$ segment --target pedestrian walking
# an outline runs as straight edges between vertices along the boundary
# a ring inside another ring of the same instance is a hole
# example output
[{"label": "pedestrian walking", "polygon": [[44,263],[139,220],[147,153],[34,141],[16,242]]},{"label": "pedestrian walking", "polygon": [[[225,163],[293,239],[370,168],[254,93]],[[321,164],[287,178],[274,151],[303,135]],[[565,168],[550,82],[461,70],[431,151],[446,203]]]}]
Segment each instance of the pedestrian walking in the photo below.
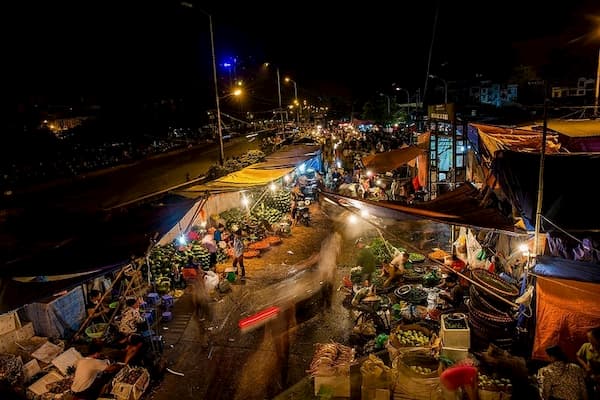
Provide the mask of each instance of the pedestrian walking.
[{"label": "pedestrian walking", "polygon": [[209,292],[206,283],[206,274],[204,271],[200,270],[196,278],[192,284],[192,299],[194,304],[195,316],[201,321],[207,320],[212,322],[212,314],[211,309],[209,304],[210,300]]},{"label": "pedestrian walking", "polygon": [[233,266],[236,275],[239,275],[238,264],[241,269],[241,279],[245,281],[245,272],[243,252],[244,252],[244,244],[241,235],[241,230],[234,231],[233,244]]}]

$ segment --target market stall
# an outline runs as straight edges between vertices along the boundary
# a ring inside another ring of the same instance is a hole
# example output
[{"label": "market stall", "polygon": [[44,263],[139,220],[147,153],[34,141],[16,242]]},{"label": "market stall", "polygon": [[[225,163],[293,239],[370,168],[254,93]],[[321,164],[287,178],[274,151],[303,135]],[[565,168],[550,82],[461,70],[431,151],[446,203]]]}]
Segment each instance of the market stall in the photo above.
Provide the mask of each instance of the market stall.
[{"label": "market stall", "polygon": [[188,212],[172,229],[159,239],[148,255],[145,271],[153,282],[171,282],[172,286],[176,286],[185,270],[190,267],[208,270],[212,268],[208,248],[202,242],[210,228],[223,227],[223,238],[217,245],[216,255],[217,263],[222,265],[231,255],[232,250],[228,240],[233,232],[241,230],[246,250],[244,254],[245,258],[258,257],[272,246],[280,244],[283,237],[290,234],[292,196],[291,192],[293,187],[310,181],[308,175],[313,174],[321,168],[321,154],[319,146],[302,144],[285,147],[265,158],[263,162],[257,163],[201,185],[196,185],[177,191],[177,195],[195,199],[195,204]]}]

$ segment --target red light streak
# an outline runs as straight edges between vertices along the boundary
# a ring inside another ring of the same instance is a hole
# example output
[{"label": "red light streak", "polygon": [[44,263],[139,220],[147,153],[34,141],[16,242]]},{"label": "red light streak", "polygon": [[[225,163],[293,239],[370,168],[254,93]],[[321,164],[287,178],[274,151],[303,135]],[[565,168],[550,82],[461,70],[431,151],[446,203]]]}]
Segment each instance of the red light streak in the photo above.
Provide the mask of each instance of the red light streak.
[{"label": "red light streak", "polygon": [[253,315],[243,319],[238,322],[239,329],[246,329],[260,323],[265,321],[270,318],[278,314],[280,310],[278,306],[271,306]]}]

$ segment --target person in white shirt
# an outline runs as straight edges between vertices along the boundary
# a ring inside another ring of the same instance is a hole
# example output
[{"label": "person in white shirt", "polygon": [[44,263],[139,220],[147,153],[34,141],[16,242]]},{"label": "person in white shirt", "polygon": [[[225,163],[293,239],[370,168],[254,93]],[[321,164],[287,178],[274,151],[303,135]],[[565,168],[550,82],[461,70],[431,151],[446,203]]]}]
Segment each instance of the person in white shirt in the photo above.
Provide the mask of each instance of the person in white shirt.
[{"label": "person in white shirt", "polygon": [[215,229],[211,227],[202,239],[201,244],[208,250],[210,259],[210,265],[208,266],[210,270],[214,269],[217,263],[217,243],[214,237]]},{"label": "person in white shirt", "polygon": [[100,344],[92,342],[89,347],[89,355],[77,361],[73,381],[71,386],[71,390],[78,399],[97,399],[103,387],[111,378],[110,373],[114,372],[121,367],[116,364],[111,365],[109,360],[105,359],[99,359],[102,348]]}]

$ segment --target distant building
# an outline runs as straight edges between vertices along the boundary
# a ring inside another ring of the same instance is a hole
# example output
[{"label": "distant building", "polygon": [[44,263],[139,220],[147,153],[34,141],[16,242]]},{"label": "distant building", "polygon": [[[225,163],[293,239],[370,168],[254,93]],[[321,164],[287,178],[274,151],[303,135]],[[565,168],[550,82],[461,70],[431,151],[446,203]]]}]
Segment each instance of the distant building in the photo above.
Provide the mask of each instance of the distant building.
[{"label": "distant building", "polygon": [[578,97],[580,98],[593,97],[595,93],[595,79],[589,78],[580,77],[577,81],[575,86],[570,86],[566,85],[562,86],[553,86],[551,90],[551,96],[553,99],[568,98],[574,98]]},{"label": "distant building", "polygon": [[504,84],[494,83],[490,81],[481,81],[480,85],[476,86],[471,86],[469,89],[469,96],[473,102],[483,104],[492,105],[498,107],[500,107],[507,104],[516,102],[518,98],[518,84]]}]

